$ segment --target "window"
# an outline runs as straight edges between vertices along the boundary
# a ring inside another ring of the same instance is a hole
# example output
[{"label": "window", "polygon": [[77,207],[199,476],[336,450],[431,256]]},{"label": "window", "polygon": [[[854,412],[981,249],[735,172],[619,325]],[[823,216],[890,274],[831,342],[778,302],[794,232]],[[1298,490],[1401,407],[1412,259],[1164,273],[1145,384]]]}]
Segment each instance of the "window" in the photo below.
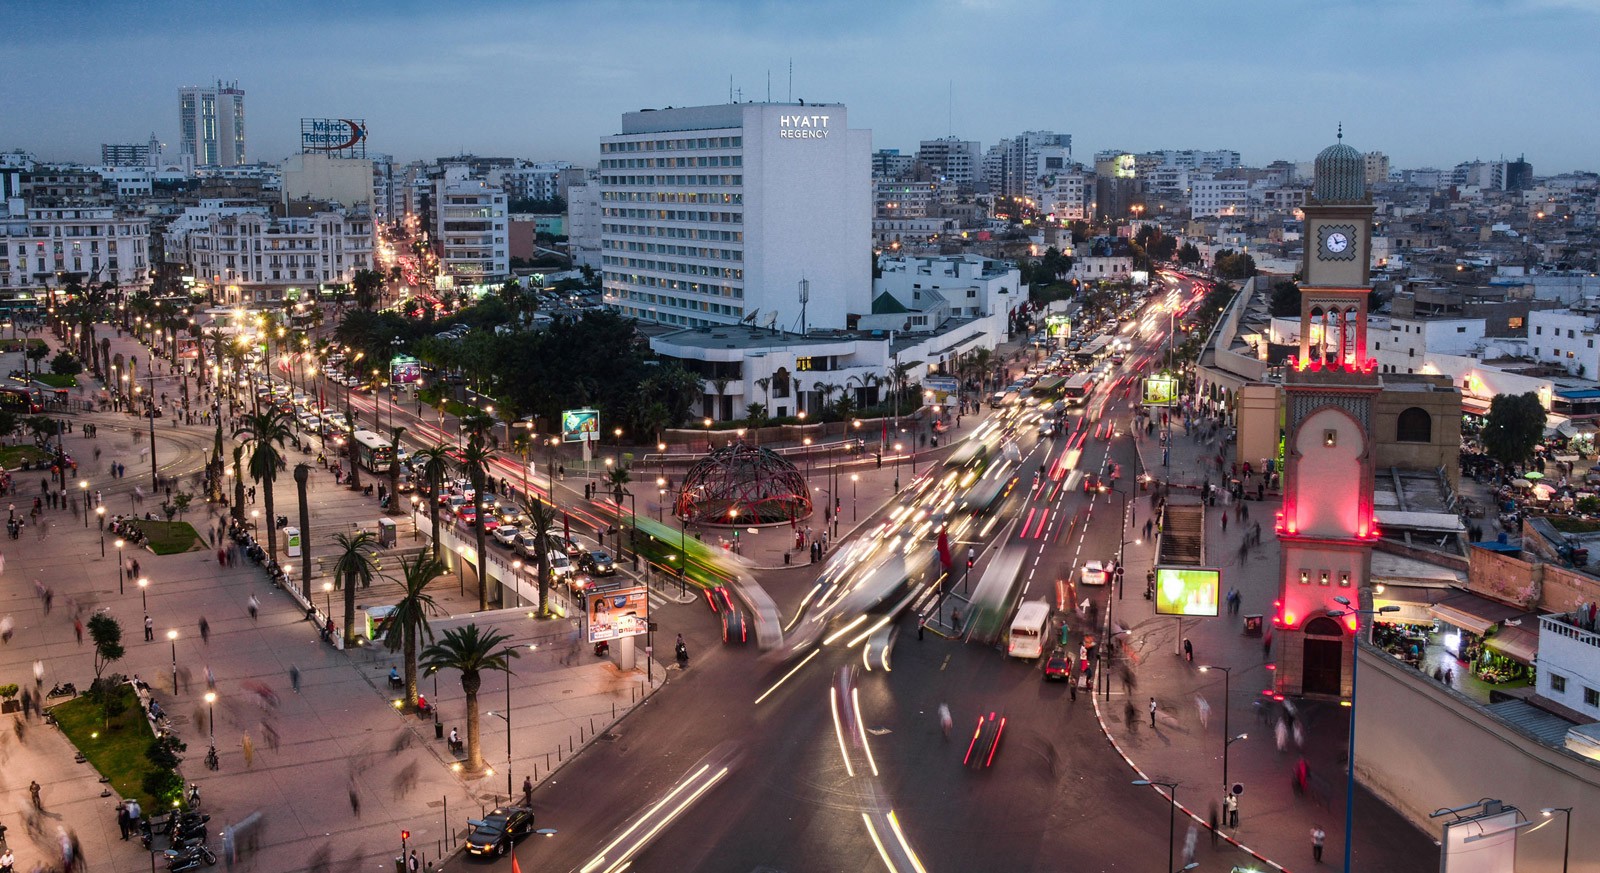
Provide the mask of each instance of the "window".
[{"label": "window", "polygon": [[1571,329],[1567,330],[1567,335],[1569,339],[1575,339],[1575,331]]},{"label": "window", "polygon": [[1508,318],[1508,328],[1515,329],[1520,329],[1524,327],[1525,323],[1524,319],[1519,316]]},{"label": "window", "polygon": [[1585,705],[1592,707],[1600,707],[1600,691],[1593,688],[1585,687],[1583,691]]},{"label": "window", "polygon": [[1565,693],[1567,681],[1566,677],[1552,673],[1549,677],[1549,686],[1551,691],[1557,693]]},{"label": "window", "polygon": [[1467,332],[1467,328],[1464,326],[1460,326],[1456,328],[1456,333],[1463,334]]},{"label": "window", "polygon": [[1431,441],[1431,416],[1426,410],[1416,407],[1411,407],[1402,411],[1397,418],[1396,433],[1396,440],[1400,442],[1418,442],[1425,443]]},{"label": "window", "polygon": [[1542,326],[1536,326],[1535,331],[1537,335],[1542,335]]}]

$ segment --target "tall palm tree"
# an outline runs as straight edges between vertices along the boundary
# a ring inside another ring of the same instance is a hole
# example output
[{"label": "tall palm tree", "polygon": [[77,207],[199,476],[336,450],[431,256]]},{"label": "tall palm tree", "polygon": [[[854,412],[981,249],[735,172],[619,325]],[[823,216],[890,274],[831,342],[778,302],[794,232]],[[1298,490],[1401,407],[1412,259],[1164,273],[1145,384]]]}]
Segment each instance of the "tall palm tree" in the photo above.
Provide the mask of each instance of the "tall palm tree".
[{"label": "tall palm tree", "polygon": [[245,498],[244,493],[243,461],[245,446],[241,444],[233,447],[234,499],[234,516],[242,522],[245,518],[244,503]]},{"label": "tall palm tree", "polygon": [[530,499],[524,505],[524,513],[528,520],[528,526],[538,546],[534,557],[538,572],[539,613],[540,617],[549,616],[549,591],[551,575],[550,571],[548,541],[556,523],[555,506],[545,503],[537,497],[530,495]]},{"label": "tall palm tree", "polygon": [[718,377],[711,380],[717,399],[710,417],[716,420],[722,420],[722,404],[721,399],[726,393],[727,388],[731,380],[724,377]]},{"label": "tall palm tree", "polygon": [[482,771],[483,766],[480,741],[480,717],[478,699],[483,670],[497,670],[511,674],[509,659],[521,656],[519,650],[509,646],[499,648],[509,637],[496,631],[481,632],[474,623],[463,627],[445,631],[441,638],[422,652],[421,666],[430,672],[445,669],[460,670],[462,687],[466,698],[468,759],[465,768],[470,772]]},{"label": "tall palm tree", "polygon": [[363,309],[370,310],[375,308],[380,301],[381,290],[386,280],[384,274],[376,271],[363,269],[356,272],[352,278],[353,290],[357,306]]},{"label": "tall palm tree", "polygon": [[403,593],[387,623],[383,641],[389,651],[403,650],[406,697],[404,706],[415,709],[417,703],[417,667],[418,639],[425,636],[431,644],[434,635],[427,616],[443,613],[426,590],[426,586],[444,574],[446,567],[439,561],[425,553],[412,560],[401,559]]},{"label": "tall palm tree", "polygon": [[273,484],[284,461],[281,449],[286,441],[291,438],[292,419],[285,413],[270,408],[265,411],[246,416],[243,425],[235,431],[234,437],[245,436],[245,445],[252,447],[248,464],[251,478],[262,484],[266,521],[266,532],[270,561],[277,562]]},{"label": "tall palm tree", "polygon": [[399,452],[401,445],[401,437],[408,429],[404,426],[395,425],[391,429],[391,438],[390,442],[394,449],[389,468],[389,507],[388,514],[396,514],[401,511],[398,506],[399,460]]},{"label": "tall palm tree", "polygon": [[414,453],[414,457],[422,461],[422,475],[425,483],[428,500],[432,535],[432,555],[437,560],[441,560],[439,503],[438,496],[442,490],[444,478],[448,472],[452,463],[449,445],[437,444],[419,449]]},{"label": "tall palm tree", "polygon": [[486,548],[485,529],[483,523],[483,499],[485,482],[488,476],[488,465],[495,455],[487,446],[480,434],[474,432],[463,452],[458,466],[468,478],[474,491],[474,507],[477,520],[473,527],[476,553],[474,562],[478,585],[478,607],[480,611],[487,609]]},{"label": "tall palm tree", "polygon": [[358,583],[363,587],[369,586],[377,572],[375,556],[377,545],[376,535],[368,531],[358,531],[354,533],[341,533],[335,536],[339,551],[334,567],[334,575],[340,580],[344,590],[344,640],[347,648],[355,644],[355,590]]},{"label": "tall palm tree", "polygon": [[309,477],[311,470],[309,465],[303,462],[296,465],[293,474],[297,489],[302,558],[301,593],[309,600],[311,593],[309,588],[312,563],[310,544],[308,492]]},{"label": "tall palm tree", "polygon": [[611,487],[613,497],[617,507],[616,513],[618,522],[617,540],[619,548],[619,558],[626,557],[621,547],[623,523],[623,498],[628,494],[626,486],[630,483],[631,479],[629,468],[621,465],[607,471],[607,480]]}]

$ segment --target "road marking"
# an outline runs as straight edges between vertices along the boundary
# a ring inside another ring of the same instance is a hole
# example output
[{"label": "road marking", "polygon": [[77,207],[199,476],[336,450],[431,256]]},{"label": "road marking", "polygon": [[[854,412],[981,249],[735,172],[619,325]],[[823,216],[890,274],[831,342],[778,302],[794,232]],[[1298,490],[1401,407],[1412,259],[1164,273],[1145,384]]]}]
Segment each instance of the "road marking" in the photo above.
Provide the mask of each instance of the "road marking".
[{"label": "road marking", "polygon": [[947,654],[941,664],[939,669],[941,672],[945,671],[949,664],[951,659],[951,655]]}]

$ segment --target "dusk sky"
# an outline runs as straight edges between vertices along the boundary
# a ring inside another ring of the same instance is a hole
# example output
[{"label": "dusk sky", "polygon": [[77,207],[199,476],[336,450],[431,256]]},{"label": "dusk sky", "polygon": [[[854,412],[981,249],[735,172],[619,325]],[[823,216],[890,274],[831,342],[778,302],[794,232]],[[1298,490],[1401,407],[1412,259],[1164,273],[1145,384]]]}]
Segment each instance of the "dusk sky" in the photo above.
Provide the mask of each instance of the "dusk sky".
[{"label": "dusk sky", "polygon": [[786,100],[792,58],[794,98],[847,104],[852,126],[872,129],[874,147],[915,151],[918,141],[953,134],[989,144],[1032,128],[1072,134],[1075,159],[1088,163],[1099,149],[1232,148],[1250,165],[1312,158],[1344,123],[1347,142],[1364,151],[1383,150],[1397,169],[1525,155],[1539,175],[1599,167],[1600,116],[1591,110],[1600,73],[1600,0],[1386,0],[1382,2],[1068,2],[1064,0],[892,0],[499,2],[495,0],[211,3],[0,0],[7,25],[0,33],[8,81],[0,96],[0,150],[20,148],[48,160],[96,161],[101,142],[142,142],[151,134],[176,145],[178,86],[235,79],[246,92],[248,157],[277,162],[295,150],[301,116],[359,117],[369,122],[369,149],[404,161],[461,153],[596,163],[599,137],[617,132],[623,111],[727,102],[730,75],[745,99],[765,99]]}]

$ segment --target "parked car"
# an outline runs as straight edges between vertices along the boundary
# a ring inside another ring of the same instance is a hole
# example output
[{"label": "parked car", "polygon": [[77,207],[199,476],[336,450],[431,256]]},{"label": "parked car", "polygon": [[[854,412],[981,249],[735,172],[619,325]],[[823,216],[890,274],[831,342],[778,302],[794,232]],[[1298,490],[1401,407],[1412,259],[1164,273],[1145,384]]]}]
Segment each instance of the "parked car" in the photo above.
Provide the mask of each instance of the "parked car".
[{"label": "parked car", "polygon": [[597,549],[581,554],[578,561],[579,567],[583,572],[598,576],[614,575],[617,571],[614,559],[605,551]]},{"label": "parked car", "polygon": [[473,855],[490,855],[503,856],[508,852],[513,842],[527,836],[533,829],[535,818],[534,811],[525,807],[498,807],[481,819],[468,819],[471,830],[466,841],[467,851]]}]

